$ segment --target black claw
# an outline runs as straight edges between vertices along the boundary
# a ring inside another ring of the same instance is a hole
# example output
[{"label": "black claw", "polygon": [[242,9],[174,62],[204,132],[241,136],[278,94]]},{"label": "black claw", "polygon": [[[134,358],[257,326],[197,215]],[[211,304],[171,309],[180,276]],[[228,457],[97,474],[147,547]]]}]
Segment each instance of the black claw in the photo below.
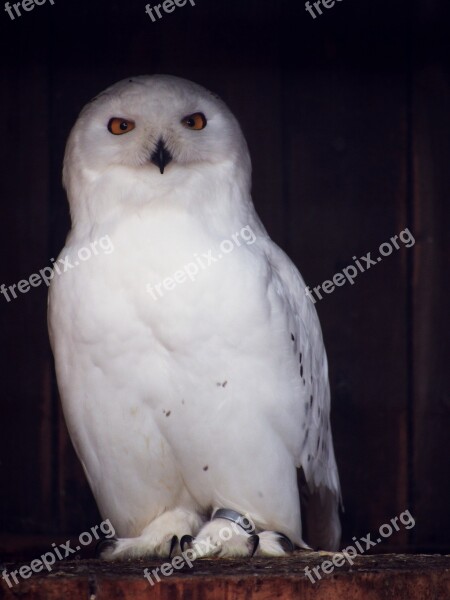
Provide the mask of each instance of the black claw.
[{"label": "black claw", "polygon": [[172,558],[172,554],[174,550],[177,545],[178,541],[178,537],[175,535],[174,535],[171,540],[169,555],[169,557],[167,558],[171,559]]},{"label": "black claw", "polygon": [[95,552],[95,557],[97,558],[101,558],[102,552],[106,550],[109,546],[115,547],[117,540],[118,542],[117,538],[106,538],[98,541],[96,545]]},{"label": "black claw", "polygon": [[292,542],[286,535],[278,531],[276,532],[279,537],[279,542],[281,546],[285,552],[290,553],[294,552],[295,548],[294,544]]},{"label": "black claw", "polygon": [[249,541],[253,546],[250,556],[253,557],[258,548],[260,540],[259,536],[254,534],[249,537]]},{"label": "black claw", "polygon": [[180,543],[181,551],[184,552],[186,547],[190,548],[194,539],[191,535],[185,535],[181,537]]}]

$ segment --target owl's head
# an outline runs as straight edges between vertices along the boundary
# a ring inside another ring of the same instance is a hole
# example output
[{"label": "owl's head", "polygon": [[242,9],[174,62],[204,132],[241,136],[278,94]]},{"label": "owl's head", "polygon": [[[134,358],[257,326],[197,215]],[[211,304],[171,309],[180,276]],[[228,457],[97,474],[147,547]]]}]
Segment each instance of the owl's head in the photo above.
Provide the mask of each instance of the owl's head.
[{"label": "owl's head", "polygon": [[180,78],[164,75],[133,77],[119,82],[98,95],[83,109],[71,133],[67,144],[63,176],[65,187],[70,191],[80,179],[92,181],[119,171],[140,179],[145,178],[152,188],[162,184],[163,180],[171,180],[173,184],[183,185],[183,174],[188,176],[191,171],[213,166],[234,165],[239,172],[250,174],[250,161],[246,143],[237,121],[222,100],[201,86]]}]

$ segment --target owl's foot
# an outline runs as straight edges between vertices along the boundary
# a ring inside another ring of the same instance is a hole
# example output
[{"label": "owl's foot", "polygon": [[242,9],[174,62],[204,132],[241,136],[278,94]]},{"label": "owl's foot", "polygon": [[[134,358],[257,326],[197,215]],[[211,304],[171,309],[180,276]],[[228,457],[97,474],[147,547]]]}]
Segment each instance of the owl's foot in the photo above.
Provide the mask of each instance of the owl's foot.
[{"label": "owl's foot", "polygon": [[101,553],[101,558],[105,560],[123,560],[149,556],[156,557],[169,558],[179,549],[179,539],[186,534],[195,534],[200,528],[204,520],[198,514],[182,509],[175,509],[162,514],[144,528],[140,536],[131,538],[120,538],[110,543]]},{"label": "owl's foot", "polygon": [[259,544],[259,537],[254,534],[249,534],[237,525],[225,519],[218,518],[207,523],[200,531],[196,538],[191,540],[185,538],[181,540],[182,550],[185,552],[190,549],[194,558],[221,557],[251,557],[255,552]]},{"label": "owl's foot", "polygon": [[258,548],[254,555],[258,556],[277,557],[286,556],[292,553],[296,548],[288,537],[281,533],[273,531],[263,531],[258,534],[260,541]]},{"label": "owl's foot", "polygon": [[294,550],[294,544],[283,534],[272,531],[263,531],[256,535],[254,526],[249,519],[240,515],[234,511],[222,510],[224,516],[228,514],[228,518],[217,517],[217,511],[212,520],[203,526],[195,540],[186,535],[180,542],[181,548],[185,552],[186,547],[190,548],[197,558],[217,556],[222,557],[250,557],[254,555],[261,556],[285,556]]}]

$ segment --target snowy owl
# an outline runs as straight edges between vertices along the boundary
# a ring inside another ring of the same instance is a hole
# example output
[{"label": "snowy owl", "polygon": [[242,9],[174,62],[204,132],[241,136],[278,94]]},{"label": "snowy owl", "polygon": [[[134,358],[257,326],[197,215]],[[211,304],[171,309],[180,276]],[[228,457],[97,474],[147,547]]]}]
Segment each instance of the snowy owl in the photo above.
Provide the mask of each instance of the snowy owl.
[{"label": "snowy owl", "polygon": [[[341,528],[339,518],[340,488],[330,425],[330,397],[326,355],[315,307],[306,294],[304,281],[293,263],[271,240],[256,214],[251,197],[251,164],[247,145],[237,121],[221,99],[197,84],[176,77],[159,75],[133,77],[111,86],[86,105],[69,135],[64,162],[63,179],[70,206],[72,227],[61,255],[74,266],[52,281],[49,296],[49,329],[62,405],[70,436],[103,517],[113,523],[118,539],[103,552],[107,559],[178,554],[186,549],[206,547],[205,556],[280,556],[297,547],[338,548]],[[79,262],[80,251],[108,235],[115,250]],[[301,522],[299,479],[309,487],[307,536]],[[228,524],[231,534],[222,534]]]}]

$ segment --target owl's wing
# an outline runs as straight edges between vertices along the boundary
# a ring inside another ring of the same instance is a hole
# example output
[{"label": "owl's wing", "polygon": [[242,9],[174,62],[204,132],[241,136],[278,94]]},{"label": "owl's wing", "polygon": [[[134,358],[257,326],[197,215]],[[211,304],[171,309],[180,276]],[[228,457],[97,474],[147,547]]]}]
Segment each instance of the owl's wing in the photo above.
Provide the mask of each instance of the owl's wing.
[{"label": "owl's wing", "polygon": [[298,428],[301,440],[295,459],[297,467],[303,471],[309,491],[308,495],[307,518],[308,537],[310,544],[328,549],[337,549],[341,531],[338,511],[341,498],[339,478],[334,452],[330,420],[330,391],[328,379],[328,364],[319,321],[313,301],[306,294],[306,286],[298,270],[286,254],[272,242],[267,239],[266,254],[271,266],[277,294],[284,299],[286,316],[295,350],[298,356],[298,364],[301,394],[298,400],[302,405],[303,419]]}]

